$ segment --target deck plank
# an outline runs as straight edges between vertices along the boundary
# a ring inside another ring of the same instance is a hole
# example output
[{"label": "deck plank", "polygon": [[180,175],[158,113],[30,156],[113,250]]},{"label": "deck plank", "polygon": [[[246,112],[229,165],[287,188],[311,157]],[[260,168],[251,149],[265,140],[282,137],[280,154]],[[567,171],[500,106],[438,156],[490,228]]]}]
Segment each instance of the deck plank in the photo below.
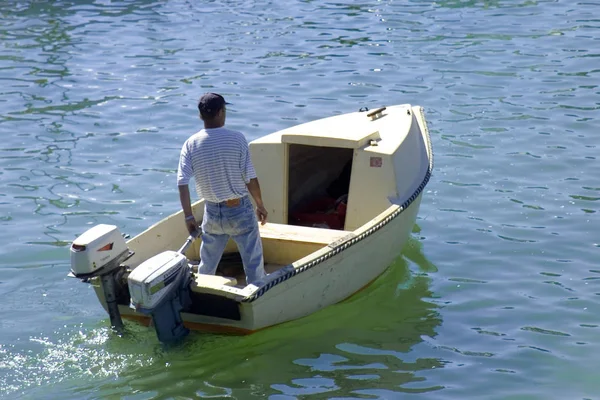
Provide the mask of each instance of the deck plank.
[{"label": "deck plank", "polygon": [[335,241],[351,233],[350,231],[327,229],[292,225],[271,223],[267,223],[260,226],[260,233],[263,240],[266,239],[286,241],[294,241],[299,242],[321,244],[326,245]]}]

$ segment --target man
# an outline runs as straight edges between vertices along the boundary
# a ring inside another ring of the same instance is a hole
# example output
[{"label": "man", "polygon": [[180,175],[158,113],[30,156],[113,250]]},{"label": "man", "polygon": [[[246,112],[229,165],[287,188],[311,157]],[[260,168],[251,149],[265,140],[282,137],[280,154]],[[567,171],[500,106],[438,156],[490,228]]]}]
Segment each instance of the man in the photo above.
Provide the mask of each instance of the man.
[{"label": "man", "polygon": [[[199,228],[192,213],[188,181],[194,177],[198,197],[205,199],[205,209],[201,227],[203,232],[200,250],[200,258],[199,273],[214,275],[230,236],[235,241],[240,252],[248,284],[258,284],[265,276],[262,244],[259,231],[257,216],[262,225],[266,223],[268,213],[264,206],[258,180],[251,159],[247,140],[242,133],[225,128],[226,110],[226,102],[220,94],[206,93],[200,99],[197,106],[205,128],[188,138],[181,149],[177,179],[181,202],[187,228],[190,234]],[[256,204],[256,214],[248,195],[251,194]]]}]

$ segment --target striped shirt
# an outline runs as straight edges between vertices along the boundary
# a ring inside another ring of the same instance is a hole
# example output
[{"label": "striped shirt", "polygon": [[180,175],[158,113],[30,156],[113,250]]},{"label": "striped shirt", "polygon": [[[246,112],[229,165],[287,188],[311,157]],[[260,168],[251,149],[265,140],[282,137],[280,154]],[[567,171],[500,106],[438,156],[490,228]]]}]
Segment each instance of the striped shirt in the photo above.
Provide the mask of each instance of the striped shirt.
[{"label": "striped shirt", "polygon": [[231,130],[222,127],[211,129],[203,129],[186,140],[181,150],[176,183],[180,186],[188,185],[191,178],[194,177],[197,193],[199,197],[211,202],[220,202],[231,199],[239,198],[248,195],[246,184],[252,179],[257,177],[251,159],[247,140],[241,132]]}]

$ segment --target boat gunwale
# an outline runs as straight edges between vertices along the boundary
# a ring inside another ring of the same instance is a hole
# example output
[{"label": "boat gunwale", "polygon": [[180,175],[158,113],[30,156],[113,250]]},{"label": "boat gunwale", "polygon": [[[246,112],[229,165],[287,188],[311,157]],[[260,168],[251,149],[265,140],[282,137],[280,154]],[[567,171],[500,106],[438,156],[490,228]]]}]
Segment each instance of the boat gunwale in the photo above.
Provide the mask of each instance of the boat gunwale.
[{"label": "boat gunwale", "polygon": [[[294,266],[292,263],[281,268],[290,270],[286,273],[256,288],[253,292],[239,301],[246,303],[252,303],[263,295],[272,288],[296,275],[316,266],[372,235],[395,219],[413,203],[423,191],[431,177],[433,169],[433,153],[430,135],[424,116],[423,107],[419,106],[420,116],[415,115],[425,141],[428,158],[428,168],[422,181],[413,194],[394,211],[374,225],[358,235],[351,233],[339,240],[328,245],[331,249],[328,252],[299,265]],[[396,205],[393,205],[381,214],[388,210]],[[414,106],[411,111],[414,113]],[[417,120],[422,117],[421,121]]]}]

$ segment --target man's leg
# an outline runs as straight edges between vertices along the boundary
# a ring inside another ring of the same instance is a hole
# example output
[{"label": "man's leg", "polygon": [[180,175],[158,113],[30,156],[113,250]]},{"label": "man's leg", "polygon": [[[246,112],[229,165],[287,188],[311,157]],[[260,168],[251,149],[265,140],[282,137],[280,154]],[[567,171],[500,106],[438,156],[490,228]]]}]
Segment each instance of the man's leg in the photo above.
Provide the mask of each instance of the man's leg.
[{"label": "man's leg", "polygon": [[263,250],[258,225],[255,225],[253,229],[246,233],[234,236],[232,236],[238,247],[243,263],[247,284],[255,283],[256,284],[266,276],[264,268]]},{"label": "man's leg", "polygon": [[228,242],[229,236],[224,234],[212,234],[204,232],[201,237],[202,241],[200,247],[200,256],[199,273],[214,275],[221,259],[224,250]]}]

